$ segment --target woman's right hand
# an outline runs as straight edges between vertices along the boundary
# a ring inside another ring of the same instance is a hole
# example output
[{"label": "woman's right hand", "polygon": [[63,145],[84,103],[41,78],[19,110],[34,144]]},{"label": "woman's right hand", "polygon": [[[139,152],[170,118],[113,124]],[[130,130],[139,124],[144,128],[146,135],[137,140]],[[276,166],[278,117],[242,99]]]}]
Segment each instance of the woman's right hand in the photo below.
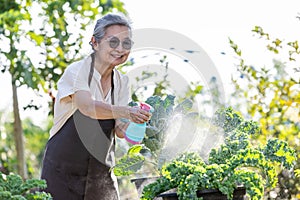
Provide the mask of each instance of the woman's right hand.
[{"label": "woman's right hand", "polygon": [[142,109],[138,107],[128,107],[129,118],[127,119],[129,119],[133,122],[138,123],[143,123],[149,121],[152,115],[151,113]]}]

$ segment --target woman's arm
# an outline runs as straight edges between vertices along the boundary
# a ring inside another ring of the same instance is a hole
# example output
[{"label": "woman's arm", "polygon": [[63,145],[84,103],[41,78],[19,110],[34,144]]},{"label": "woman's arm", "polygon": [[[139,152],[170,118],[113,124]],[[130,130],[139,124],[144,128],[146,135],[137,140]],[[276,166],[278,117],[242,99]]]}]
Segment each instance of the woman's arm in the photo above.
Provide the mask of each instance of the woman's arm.
[{"label": "woman's arm", "polygon": [[105,103],[100,101],[96,101],[91,98],[91,94],[87,91],[79,90],[73,95],[74,100],[73,101],[76,107],[78,107],[79,111],[83,113],[85,115],[95,119],[112,119],[125,118],[130,120],[136,123],[143,123],[149,120],[149,119],[151,115],[150,113],[141,109],[137,107],[123,106],[118,106]]}]

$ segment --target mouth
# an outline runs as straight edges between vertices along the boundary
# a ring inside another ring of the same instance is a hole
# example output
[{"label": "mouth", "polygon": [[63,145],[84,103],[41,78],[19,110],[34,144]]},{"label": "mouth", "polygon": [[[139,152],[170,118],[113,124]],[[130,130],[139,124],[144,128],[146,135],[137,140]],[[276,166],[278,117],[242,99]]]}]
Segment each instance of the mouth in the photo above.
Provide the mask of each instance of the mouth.
[{"label": "mouth", "polygon": [[124,54],[111,54],[112,57],[116,59],[120,59],[124,57]]}]

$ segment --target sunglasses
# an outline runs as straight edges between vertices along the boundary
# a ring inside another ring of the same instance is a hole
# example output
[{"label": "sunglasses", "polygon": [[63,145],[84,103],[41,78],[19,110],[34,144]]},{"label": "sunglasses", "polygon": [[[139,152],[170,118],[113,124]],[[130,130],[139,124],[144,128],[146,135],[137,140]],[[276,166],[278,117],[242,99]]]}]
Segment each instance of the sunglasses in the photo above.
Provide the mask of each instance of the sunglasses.
[{"label": "sunglasses", "polygon": [[[106,40],[109,42],[109,46],[114,49],[118,47],[120,43],[121,42],[119,38],[114,36],[115,37],[112,37]],[[130,50],[132,47],[134,42],[131,39],[127,38],[123,40],[122,43],[122,47],[127,50]]]}]

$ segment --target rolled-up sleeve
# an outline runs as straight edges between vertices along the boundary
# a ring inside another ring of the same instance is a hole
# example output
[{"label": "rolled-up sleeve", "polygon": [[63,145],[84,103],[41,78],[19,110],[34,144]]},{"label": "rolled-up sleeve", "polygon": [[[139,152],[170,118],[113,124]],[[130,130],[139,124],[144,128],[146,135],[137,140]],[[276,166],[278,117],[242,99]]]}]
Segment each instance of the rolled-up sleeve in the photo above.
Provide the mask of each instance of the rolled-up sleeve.
[{"label": "rolled-up sleeve", "polygon": [[77,91],[82,90],[86,91],[90,91],[90,89],[88,85],[88,71],[86,68],[89,66],[83,65],[81,64],[83,63],[77,62],[68,67],[61,78],[58,83],[58,89],[57,100],[61,102],[67,102],[71,100],[71,96]]}]

